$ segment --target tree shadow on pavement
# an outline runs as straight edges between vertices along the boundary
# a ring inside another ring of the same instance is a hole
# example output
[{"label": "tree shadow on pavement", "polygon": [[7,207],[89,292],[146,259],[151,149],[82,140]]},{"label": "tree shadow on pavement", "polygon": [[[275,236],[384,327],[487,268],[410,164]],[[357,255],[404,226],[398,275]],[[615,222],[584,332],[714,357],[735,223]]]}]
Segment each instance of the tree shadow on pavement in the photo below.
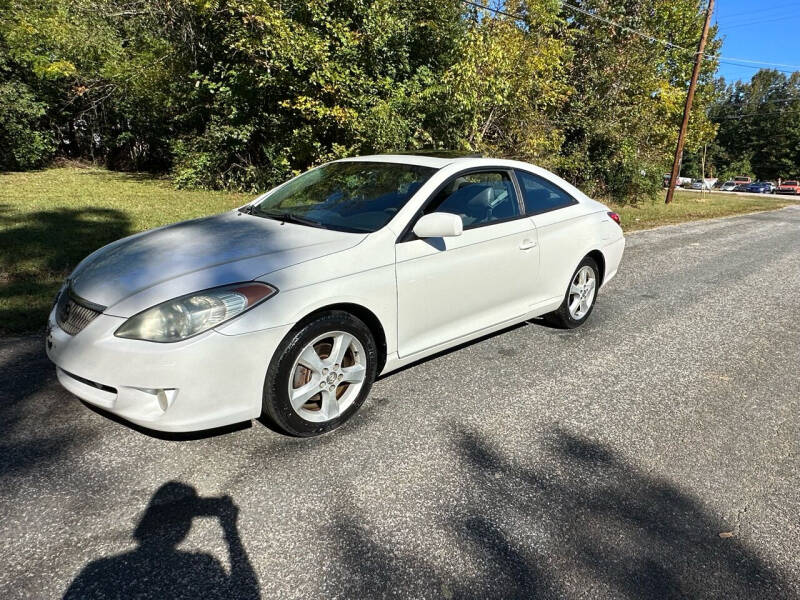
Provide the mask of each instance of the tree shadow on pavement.
[{"label": "tree shadow on pavement", "polygon": [[[122,598],[255,599],[260,597],[258,580],[240,538],[237,524],[238,508],[228,496],[217,498],[200,498],[193,486],[174,481],[165,484],[156,491],[132,535],[139,545],[135,550],[122,554],[97,560],[86,566],[73,581],[64,595],[65,599],[74,600]],[[177,545],[185,539],[191,529],[194,517],[218,517],[228,548],[231,571],[227,573],[219,561],[210,554],[177,550]]]},{"label": "tree shadow on pavement", "polygon": [[[41,423],[48,415],[63,410],[60,404],[50,400],[35,402],[31,399],[43,389],[55,381],[54,369],[44,353],[44,339],[38,337],[32,337],[0,339],[0,381],[4,382],[0,394],[0,478],[9,475],[18,475],[63,452],[71,444],[78,441],[70,434],[57,427],[42,428]],[[31,431],[24,431],[23,421],[40,423]]]},{"label": "tree shadow on pavement", "polygon": [[727,523],[673,485],[638,469],[605,445],[560,429],[553,430],[543,453],[532,449],[526,456],[507,457],[478,432],[464,429],[456,431],[453,447],[458,455],[462,485],[433,528],[450,540],[446,567],[433,561],[426,552],[418,554],[384,543],[362,519],[347,511],[340,515],[333,528],[350,581],[342,583],[354,597],[379,597],[404,588],[408,597],[439,595],[450,598],[552,598],[575,597],[638,599],[693,598],[794,598],[786,578],[734,536],[723,540],[718,534],[739,529],[735,524]]},{"label": "tree shadow on pavement", "polygon": [[[0,333],[44,330],[54,296],[67,274],[83,258],[97,248],[130,233],[128,217],[122,212],[105,208],[55,209],[19,214],[7,205],[0,205]],[[19,475],[88,441],[88,435],[78,435],[51,418],[63,409],[63,395],[43,398],[37,394],[55,381],[54,367],[45,356],[43,337],[0,338],[0,378],[4,383],[0,393],[0,477],[8,474]],[[42,423],[46,417],[49,424],[46,430],[32,423]],[[20,434],[27,423],[29,432]]]}]

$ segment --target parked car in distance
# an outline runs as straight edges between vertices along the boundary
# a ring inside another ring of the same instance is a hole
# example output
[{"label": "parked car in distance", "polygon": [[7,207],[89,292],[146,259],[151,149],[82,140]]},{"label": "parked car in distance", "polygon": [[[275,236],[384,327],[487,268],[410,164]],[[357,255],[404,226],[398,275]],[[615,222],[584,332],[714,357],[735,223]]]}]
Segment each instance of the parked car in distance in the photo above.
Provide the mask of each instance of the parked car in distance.
[{"label": "parked car in distance", "polygon": [[792,195],[796,195],[800,194],[800,181],[794,180],[789,180],[781,183],[781,185],[776,187],[775,193],[782,194]]},{"label": "parked car in distance", "polygon": [[46,349],[62,386],[86,402],[148,429],[177,432],[209,429],[261,417],[291,435],[307,437],[333,430],[355,414],[366,398],[376,377],[447,349],[540,315],[560,328],[577,328],[590,317],[600,288],[616,275],[626,244],[618,215],[549,171],[524,162],[484,158],[423,155],[378,155],[337,160],[314,168],[265,193],[239,209],[139,233],[95,251],[75,268],[63,285],[47,322]]},{"label": "parked car in distance", "polygon": [[748,184],[752,182],[752,179],[748,176],[736,176],[732,179],[737,185]]},{"label": "parked car in distance", "polygon": [[717,180],[715,179],[708,178],[704,179],[697,179],[693,180],[690,187],[695,190],[705,190],[710,191],[713,187]]},{"label": "parked car in distance", "polygon": [[720,191],[734,191],[737,186],[736,182],[732,180],[730,180],[725,182],[719,187]]},{"label": "parked car in distance", "polygon": [[[688,177],[684,177],[678,176],[676,183],[676,187],[686,187],[691,185],[692,179]],[[663,187],[669,187],[670,180],[672,175],[668,173],[663,175]]]},{"label": "parked car in distance", "polygon": [[757,181],[746,186],[746,191],[750,193],[769,194],[773,192],[775,186],[772,182],[764,181]]}]

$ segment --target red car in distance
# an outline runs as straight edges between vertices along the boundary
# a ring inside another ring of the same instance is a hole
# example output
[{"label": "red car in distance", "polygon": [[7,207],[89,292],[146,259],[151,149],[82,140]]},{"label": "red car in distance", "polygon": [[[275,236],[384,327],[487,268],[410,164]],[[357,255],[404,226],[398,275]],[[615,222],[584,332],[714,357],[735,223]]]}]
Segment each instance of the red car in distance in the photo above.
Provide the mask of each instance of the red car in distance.
[{"label": "red car in distance", "polygon": [[800,194],[800,181],[794,180],[789,180],[783,182],[776,188],[775,193],[779,194],[783,194],[796,195]]}]

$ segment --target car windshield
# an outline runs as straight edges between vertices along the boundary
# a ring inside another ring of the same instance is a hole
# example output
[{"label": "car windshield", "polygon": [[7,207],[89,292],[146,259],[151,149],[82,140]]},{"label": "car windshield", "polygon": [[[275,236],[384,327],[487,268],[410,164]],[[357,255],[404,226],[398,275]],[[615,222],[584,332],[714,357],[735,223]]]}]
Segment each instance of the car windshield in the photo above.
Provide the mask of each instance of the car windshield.
[{"label": "car windshield", "polygon": [[797,186],[799,182],[795,181],[787,181],[782,185],[789,186]]},{"label": "car windshield", "polygon": [[250,211],[254,215],[296,222],[307,225],[352,232],[372,232],[384,227],[412,195],[434,174],[437,169],[407,164],[379,162],[345,161],[327,164],[309,171],[275,189]]}]

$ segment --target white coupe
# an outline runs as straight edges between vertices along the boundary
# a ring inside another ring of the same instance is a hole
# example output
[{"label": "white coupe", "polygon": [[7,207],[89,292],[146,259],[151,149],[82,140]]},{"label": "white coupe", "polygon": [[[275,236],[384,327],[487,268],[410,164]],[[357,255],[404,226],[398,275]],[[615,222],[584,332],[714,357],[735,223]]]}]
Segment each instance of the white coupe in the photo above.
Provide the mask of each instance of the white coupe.
[{"label": "white coupe", "polygon": [[83,400],[148,429],[178,432],[213,428],[263,416],[292,436],[314,436],[338,427],[360,409],[376,377],[440,351],[542,314],[558,327],[574,328],[590,316],[600,287],[617,274],[625,243],[617,215],[554,174],[528,163],[484,158],[425,155],[379,155],[339,160],[312,169],[271,190],[240,209],[136,234],[101,248],[80,263],[62,287],[48,322],[47,351],[62,386]]}]

